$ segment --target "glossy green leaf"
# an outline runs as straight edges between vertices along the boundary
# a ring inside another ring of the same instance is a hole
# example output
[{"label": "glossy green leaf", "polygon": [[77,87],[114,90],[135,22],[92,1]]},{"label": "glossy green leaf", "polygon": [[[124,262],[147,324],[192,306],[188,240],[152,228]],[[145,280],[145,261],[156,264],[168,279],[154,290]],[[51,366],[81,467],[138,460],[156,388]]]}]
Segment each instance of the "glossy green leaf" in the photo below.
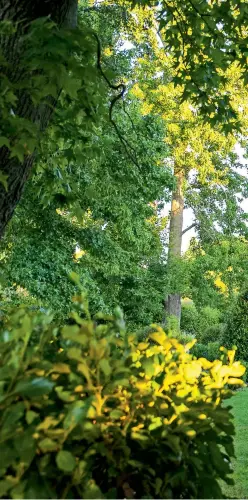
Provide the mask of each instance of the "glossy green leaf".
[{"label": "glossy green leaf", "polygon": [[56,462],[59,469],[67,473],[68,473],[72,472],[75,468],[76,466],[76,462],[75,458],[70,451],[60,450],[56,456]]},{"label": "glossy green leaf", "polygon": [[22,396],[33,398],[34,397],[38,397],[47,394],[49,394],[52,390],[55,384],[53,382],[46,378],[42,377],[39,377],[35,378],[31,378],[24,380],[18,382],[14,389],[14,392],[21,395]]}]

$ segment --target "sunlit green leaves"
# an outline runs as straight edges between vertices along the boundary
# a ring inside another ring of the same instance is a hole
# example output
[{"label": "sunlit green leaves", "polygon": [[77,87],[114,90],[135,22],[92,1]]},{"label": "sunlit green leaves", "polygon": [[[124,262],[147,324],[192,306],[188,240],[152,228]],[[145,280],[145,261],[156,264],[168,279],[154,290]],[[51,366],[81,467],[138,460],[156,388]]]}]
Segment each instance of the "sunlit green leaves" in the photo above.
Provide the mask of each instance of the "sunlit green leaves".
[{"label": "sunlit green leaves", "polygon": [[76,462],[75,458],[71,452],[63,450],[62,450],[57,454],[56,458],[56,462],[58,466],[59,469],[67,473],[71,473],[75,468],[76,464]]},{"label": "sunlit green leaves", "polygon": [[14,389],[14,393],[19,394],[23,396],[32,398],[33,397],[38,397],[48,393],[51,392],[55,384],[53,382],[46,378],[40,377],[36,377],[38,378],[30,378],[26,380],[25,379],[17,383]]}]

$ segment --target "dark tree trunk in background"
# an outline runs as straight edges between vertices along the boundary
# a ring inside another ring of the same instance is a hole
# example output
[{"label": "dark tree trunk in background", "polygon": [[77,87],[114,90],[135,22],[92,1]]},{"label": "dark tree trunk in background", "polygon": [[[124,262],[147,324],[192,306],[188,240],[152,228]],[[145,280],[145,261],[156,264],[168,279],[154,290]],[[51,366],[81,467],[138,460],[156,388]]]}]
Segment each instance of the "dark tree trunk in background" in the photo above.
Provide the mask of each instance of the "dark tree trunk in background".
[{"label": "dark tree trunk in background", "polygon": [[[38,18],[48,16],[61,27],[66,28],[72,28],[76,27],[77,21],[77,0],[0,0],[0,21],[7,20],[18,22],[18,27],[14,36],[8,37],[2,37],[0,40],[0,50],[6,59],[10,64],[9,69],[4,68],[0,68],[1,74],[5,73],[11,82],[17,83],[23,76],[25,72],[25,68],[19,68],[19,62],[21,49],[20,42],[20,37],[30,22]],[[15,208],[21,197],[24,187],[33,165],[34,155],[25,156],[24,161],[20,162],[17,158],[10,158],[9,150],[5,146],[0,148],[0,171],[7,175],[8,191],[0,183],[0,238],[3,235],[6,225],[11,218]],[[19,93],[17,105],[14,110],[15,114],[21,117],[31,120],[38,128],[41,131],[45,130],[52,115],[52,111],[56,104],[56,99],[47,96],[49,105],[45,104],[34,106],[26,92]]]},{"label": "dark tree trunk in background", "polygon": [[[176,179],[176,185],[175,189],[172,195],[171,210],[170,219],[169,242],[168,265],[170,269],[170,264],[175,258],[177,259],[181,257],[182,239],[183,218],[184,202],[183,186],[184,182],[184,173],[180,168],[180,170],[175,167],[174,175]],[[175,316],[178,320],[180,326],[181,312],[181,298],[180,294],[169,294],[167,300],[165,304],[166,310],[167,315]]]}]

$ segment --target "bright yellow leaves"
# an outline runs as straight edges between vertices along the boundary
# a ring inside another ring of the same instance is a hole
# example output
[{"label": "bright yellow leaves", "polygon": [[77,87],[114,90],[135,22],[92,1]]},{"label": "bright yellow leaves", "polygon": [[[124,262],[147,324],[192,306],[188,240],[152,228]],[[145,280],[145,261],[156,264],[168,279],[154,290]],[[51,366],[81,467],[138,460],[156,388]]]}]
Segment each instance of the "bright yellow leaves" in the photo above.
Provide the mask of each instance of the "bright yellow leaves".
[{"label": "bright yellow leaves", "polygon": [[[227,385],[243,385],[243,381],[238,378],[243,376],[246,368],[239,362],[234,362],[235,351],[231,350],[228,351],[223,348],[221,349],[226,362],[218,360],[211,362],[204,358],[193,359],[189,352],[197,340],[194,340],[185,345],[180,344],[177,339],[168,337],[160,326],[152,325],[157,330],[149,335],[150,339],[157,344],[152,346],[147,342],[140,342],[134,350],[131,355],[134,366],[140,369],[137,378],[133,377],[133,382],[138,390],[146,394],[150,394],[156,397],[167,399],[170,396],[175,393],[177,397],[189,401],[208,401],[212,391],[219,390],[219,395],[216,401],[220,401]],[[177,415],[189,410],[183,402],[183,405],[175,405],[173,420],[168,420],[167,424],[175,419]],[[164,372],[164,376],[159,384],[153,378],[159,375],[161,377]],[[207,416],[202,411],[198,418],[203,421]],[[149,408],[154,407],[154,399],[148,403]],[[171,404],[174,405],[172,395]],[[167,402],[164,407],[167,408]]]},{"label": "bright yellow leaves", "polygon": [[109,47],[108,47],[104,49],[103,54],[105,57],[111,57],[113,54],[113,50]]},{"label": "bright yellow leaves", "polygon": [[185,350],[186,352],[190,350],[195,344],[197,341],[196,339],[191,340],[193,341],[188,342],[185,346]]},{"label": "bright yellow leaves", "polygon": [[138,84],[135,84],[132,89],[131,93],[136,97],[141,100],[144,100],[145,98],[145,94],[139,86]]},{"label": "bright yellow leaves", "polygon": [[144,102],[141,108],[141,113],[144,117],[145,116],[151,113],[151,112],[154,107],[154,105],[153,104],[149,104],[145,102]]},{"label": "bright yellow leaves", "polygon": [[198,362],[201,363],[202,368],[205,370],[207,370],[211,368],[212,364],[213,363],[208,360],[204,358],[200,358],[199,357]]},{"label": "bright yellow leaves", "polygon": [[[92,401],[87,413],[88,425],[94,424],[94,430],[100,425],[100,432],[109,436],[110,428],[123,437],[128,432],[133,440],[146,443],[155,432],[160,432],[163,439],[171,440],[176,447],[182,439],[193,439],[207,428],[211,429],[217,415],[221,410],[221,402],[227,394],[228,385],[243,385],[241,378],[246,370],[240,362],[234,361],[235,351],[222,348],[223,360],[208,361],[204,358],[195,359],[189,352],[196,340],[184,345],[175,338],[168,336],[160,326],[152,325],[153,331],[146,341],[138,342],[135,335],[119,336],[118,341],[113,334],[101,336],[101,330],[89,321],[82,321],[79,317],[79,325],[63,327],[62,335],[78,343],[78,347],[71,347],[67,352],[69,362],[75,360],[76,374],[73,392],[60,391],[58,395],[64,401],[73,402],[78,401],[83,404],[82,394],[86,391],[90,396]],[[66,375],[73,380],[73,364],[69,365],[71,373],[68,369],[67,363],[56,363],[53,372]],[[61,390],[59,385],[55,391]]]},{"label": "bright yellow leaves", "polygon": [[[235,350],[228,350],[227,352],[229,363],[233,364],[235,356]],[[224,349],[222,348],[221,348],[222,350]]]},{"label": "bright yellow leaves", "polygon": [[235,362],[230,366],[229,370],[229,374],[230,376],[239,377],[243,376],[246,370],[246,368],[239,362]]},{"label": "bright yellow leaves", "polygon": [[228,291],[228,287],[227,286],[221,279],[220,275],[218,275],[214,282],[215,286],[219,289],[222,294],[226,295]]},{"label": "bright yellow leaves", "polygon": [[145,342],[140,342],[142,343],[139,343],[137,347],[139,348],[137,349],[141,351],[145,350],[149,347],[149,343]]},{"label": "bright yellow leaves", "polygon": [[193,438],[194,437],[196,436],[196,432],[194,430],[190,430],[186,432],[186,435]]},{"label": "bright yellow leaves", "polygon": [[73,257],[76,262],[80,260],[82,257],[83,256],[86,254],[86,251],[77,247],[73,255]]},{"label": "bright yellow leaves", "polygon": [[205,420],[207,417],[207,415],[205,414],[201,414],[197,417],[201,420]]},{"label": "bright yellow leaves", "polygon": [[[206,179],[214,184],[223,184],[225,181],[225,173],[216,168],[216,151],[223,159],[232,150],[237,140],[230,134],[226,136],[219,127],[214,128],[209,124],[205,123],[197,110],[192,107],[191,103],[181,99],[184,89],[182,85],[175,86],[169,77],[167,84],[155,83],[153,88],[142,78],[136,78],[141,81],[133,86],[131,92],[140,102],[141,113],[145,115],[152,113],[161,116],[165,124],[165,142],[170,146],[171,156],[175,164],[184,168],[186,175],[193,169],[197,171],[200,182],[205,183]],[[170,57],[164,55],[164,51],[158,51],[157,56],[157,64],[154,69],[154,82],[156,82],[156,73],[164,72],[173,75],[173,69],[171,63]],[[149,61],[144,58],[140,59],[137,68],[142,68],[142,70],[137,69],[138,74],[145,68],[150,72]],[[191,28],[188,28],[188,36],[190,37],[192,32]],[[184,78],[190,81],[191,77],[189,75]]]},{"label": "bright yellow leaves", "polygon": [[[222,277],[223,273],[218,273],[214,271],[206,271],[208,272],[204,275],[209,279],[214,278],[214,284],[218,289],[220,292],[222,294],[226,296],[228,295],[228,287],[224,282],[222,279]],[[227,270],[230,272],[230,268],[231,270],[233,269],[229,267]]]},{"label": "bright yellow leaves", "polygon": [[150,334],[150,338],[159,344],[162,345],[164,344],[167,338],[165,332],[161,329],[158,330],[160,331]]},{"label": "bright yellow leaves", "polygon": [[201,365],[198,361],[194,361],[190,363],[185,365],[184,370],[184,375],[186,382],[193,383],[195,382],[195,379],[198,379],[201,373],[202,369]]}]

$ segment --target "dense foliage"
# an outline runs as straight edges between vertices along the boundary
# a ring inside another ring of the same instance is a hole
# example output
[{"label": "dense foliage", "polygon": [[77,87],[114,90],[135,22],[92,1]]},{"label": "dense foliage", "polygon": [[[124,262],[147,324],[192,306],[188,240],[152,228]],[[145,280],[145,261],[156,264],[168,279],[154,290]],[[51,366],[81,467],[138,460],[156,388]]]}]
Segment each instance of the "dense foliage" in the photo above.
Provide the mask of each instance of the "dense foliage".
[{"label": "dense foliage", "polygon": [[[135,315],[137,321],[141,324],[154,321],[162,311],[163,283],[159,282],[162,267],[160,233],[164,225],[164,220],[159,213],[159,209],[153,202],[155,198],[167,198],[171,179],[170,170],[159,161],[161,145],[153,145],[148,159],[143,158],[141,151],[138,157],[142,164],[142,169],[134,166],[126,156],[121,157],[121,148],[110,128],[107,143],[99,135],[98,140],[102,142],[103,153],[92,160],[85,161],[83,173],[81,163],[75,164],[70,175],[60,167],[59,176],[54,164],[46,166],[44,173],[38,172],[31,181],[2,244],[2,276],[5,281],[5,286],[10,287],[15,283],[25,289],[44,306],[50,308],[62,317],[66,315],[72,291],[67,278],[69,271],[76,271],[90,294],[91,305],[96,311],[100,308],[110,312],[116,304],[120,304],[131,321]],[[150,120],[143,122],[138,114],[136,120],[148,144],[159,134],[159,127]],[[49,206],[44,206],[48,195],[46,183],[48,174],[50,179]],[[153,303],[149,304],[146,297],[152,288],[154,297]],[[68,190],[65,181],[66,174],[72,187]],[[40,198],[33,191],[33,186],[39,187]],[[129,293],[133,294],[133,303],[126,298]],[[25,220],[25,213],[29,214],[28,225]],[[69,169],[70,163],[66,162],[65,170]],[[73,195],[73,207],[69,202]],[[125,179],[125,190],[123,190],[123,179]]]},{"label": "dense foliage", "polygon": [[[248,231],[244,204],[248,191],[248,182],[240,146],[245,152],[248,132],[247,51],[248,9],[245,2],[188,0],[128,0],[112,2],[93,0],[39,0],[11,2],[0,1],[0,112],[1,118],[0,145],[0,498],[221,498],[223,481],[231,485],[234,429],[230,409],[222,402],[231,394],[228,387],[243,387],[248,363],[247,323]],[[184,235],[193,229],[195,234],[184,254]],[[76,283],[79,289],[71,312],[71,298]],[[186,223],[187,208],[191,210],[192,218]]]},{"label": "dense foliage", "polygon": [[238,356],[248,362],[248,292],[246,291],[240,295],[232,310],[231,310],[228,318],[226,331],[225,338],[226,345],[230,346],[231,345],[236,346],[237,350]]},{"label": "dense foliage", "polygon": [[1,382],[0,408],[1,424],[1,466],[0,497],[18,498],[221,498],[219,478],[230,483],[230,459],[234,454],[233,437],[234,430],[229,409],[222,406],[222,400],[229,396],[228,385],[242,385],[240,378],[245,370],[240,363],[234,361],[234,351],[223,351],[222,361],[210,362],[203,358],[196,359],[188,352],[194,342],[184,346],[175,339],[168,337],[160,327],[155,327],[146,342],[139,342],[134,334],[127,334],[121,313],[117,310],[113,317],[98,314],[94,320],[90,318],[85,295],[74,296],[73,325],[65,325],[59,330],[49,315],[29,312],[26,308],[16,309],[2,325],[0,346],[1,352],[0,378]]}]

